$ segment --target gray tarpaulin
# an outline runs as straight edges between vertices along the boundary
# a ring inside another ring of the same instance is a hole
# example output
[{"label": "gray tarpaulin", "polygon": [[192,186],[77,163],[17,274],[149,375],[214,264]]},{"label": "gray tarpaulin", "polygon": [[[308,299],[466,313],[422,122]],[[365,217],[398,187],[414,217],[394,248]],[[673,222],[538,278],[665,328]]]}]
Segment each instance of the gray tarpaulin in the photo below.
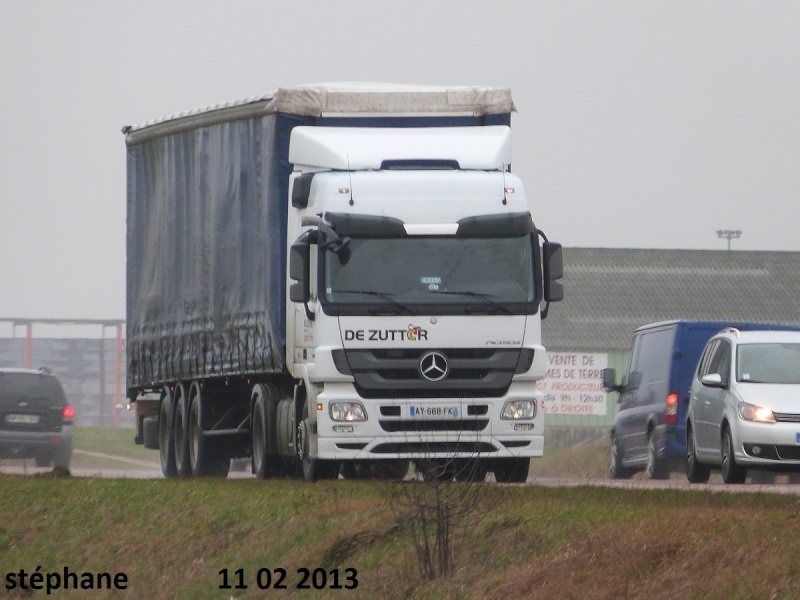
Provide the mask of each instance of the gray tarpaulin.
[{"label": "gray tarpaulin", "polygon": [[262,97],[195,110],[124,129],[127,147],[127,339],[128,387],[135,389],[194,379],[277,372],[284,370],[286,219],[289,175],[288,150],[290,133],[295,125],[395,126],[400,127],[485,125],[509,124],[514,106],[507,88],[414,86],[386,84],[322,84],[282,89]]},{"label": "gray tarpaulin", "polygon": [[289,165],[286,161],[289,127],[282,136],[276,129],[283,116],[272,115],[224,123],[152,139],[128,148],[127,326],[129,386],[232,374],[274,372],[283,369],[286,211]]}]

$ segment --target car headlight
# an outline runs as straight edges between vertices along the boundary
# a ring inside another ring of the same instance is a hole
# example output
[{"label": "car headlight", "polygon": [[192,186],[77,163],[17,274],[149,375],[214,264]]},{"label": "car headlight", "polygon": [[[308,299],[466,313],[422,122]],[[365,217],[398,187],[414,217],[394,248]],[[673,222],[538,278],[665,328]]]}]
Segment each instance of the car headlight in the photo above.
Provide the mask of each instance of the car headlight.
[{"label": "car headlight", "polygon": [[333,421],[367,421],[367,416],[364,408],[359,402],[330,402],[330,416]]},{"label": "car headlight", "polygon": [[536,414],[536,402],[533,400],[514,400],[506,403],[503,408],[501,415],[502,419],[510,420],[533,419]]},{"label": "car headlight", "polygon": [[774,416],[771,410],[767,408],[758,406],[743,402],[739,402],[738,408],[739,416],[746,421],[765,423],[771,423],[776,421]]}]

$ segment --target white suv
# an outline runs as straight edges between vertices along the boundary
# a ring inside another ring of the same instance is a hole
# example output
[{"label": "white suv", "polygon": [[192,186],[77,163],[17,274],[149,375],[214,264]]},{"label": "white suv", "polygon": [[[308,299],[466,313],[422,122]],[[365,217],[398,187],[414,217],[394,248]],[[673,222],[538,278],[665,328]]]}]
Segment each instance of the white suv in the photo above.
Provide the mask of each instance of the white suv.
[{"label": "white suv", "polygon": [[800,471],[800,331],[761,330],[744,332],[730,327],[711,338],[705,347],[691,386],[687,426],[687,450],[686,471],[688,480],[695,483],[708,481],[711,468],[720,468],[725,483],[744,483],[748,467],[775,470]]}]

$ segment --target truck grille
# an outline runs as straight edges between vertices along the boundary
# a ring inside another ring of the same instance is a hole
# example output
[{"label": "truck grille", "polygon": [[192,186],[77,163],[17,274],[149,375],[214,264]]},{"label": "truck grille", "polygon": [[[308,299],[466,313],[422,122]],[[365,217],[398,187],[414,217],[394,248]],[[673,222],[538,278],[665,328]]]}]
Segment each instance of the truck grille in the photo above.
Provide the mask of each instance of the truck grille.
[{"label": "truck grille", "polygon": [[[466,397],[500,397],[506,393],[520,362],[525,362],[524,370],[528,369],[533,358],[525,353],[524,360],[520,360],[523,353],[518,349],[469,349],[454,348],[441,350],[424,349],[340,350],[334,351],[334,360],[339,371],[354,376],[356,390],[362,398],[423,398]],[[420,364],[422,359],[432,352],[437,352],[446,360],[447,372],[440,380],[432,381],[424,378]]]}]

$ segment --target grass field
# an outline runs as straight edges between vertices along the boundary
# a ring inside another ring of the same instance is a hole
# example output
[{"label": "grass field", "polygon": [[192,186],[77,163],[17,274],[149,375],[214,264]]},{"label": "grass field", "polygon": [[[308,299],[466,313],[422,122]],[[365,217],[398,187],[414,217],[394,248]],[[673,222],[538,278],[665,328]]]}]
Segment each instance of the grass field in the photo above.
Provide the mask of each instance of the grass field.
[{"label": "grass field", "polygon": [[[603,489],[593,487],[555,488],[487,485],[481,503],[457,545],[455,574],[446,580],[428,581],[420,577],[412,544],[390,503],[387,484],[351,481],[324,482],[312,485],[290,480],[101,480],[45,475],[31,477],[0,475],[0,597],[28,597],[18,589],[20,570],[51,575],[65,572],[125,574],[128,590],[58,592],[55,597],[96,598],[238,598],[277,597],[424,599],[544,598],[643,599],[800,598],[800,499],[760,492],[731,494],[696,491]],[[591,460],[603,449],[586,445],[573,452],[559,451],[534,464],[534,470],[565,469],[592,476]],[[92,452],[109,451],[115,444],[113,431],[85,431],[76,438],[76,448]],[[285,569],[287,589],[260,591],[257,584],[280,573],[274,569]],[[297,590],[304,569],[308,569],[324,589]],[[18,588],[8,591],[10,573]]]}]

